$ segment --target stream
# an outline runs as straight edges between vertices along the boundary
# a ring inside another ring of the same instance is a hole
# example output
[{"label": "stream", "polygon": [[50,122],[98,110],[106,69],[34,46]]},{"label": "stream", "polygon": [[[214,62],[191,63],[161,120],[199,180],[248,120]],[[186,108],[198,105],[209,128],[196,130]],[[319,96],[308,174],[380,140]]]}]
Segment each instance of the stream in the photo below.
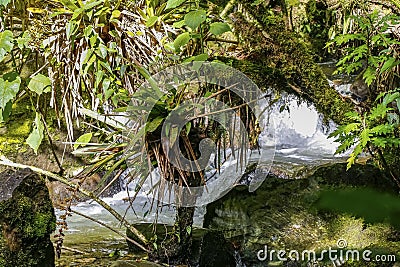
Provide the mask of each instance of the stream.
[{"label": "stream", "polygon": [[[271,116],[275,123],[275,144],[269,143],[268,133],[263,132],[259,139],[262,149],[269,149],[274,145],[276,149],[272,168],[289,173],[305,166],[315,166],[330,162],[343,161],[343,157],[333,156],[338,144],[327,137],[336,127],[333,123],[324,124],[321,116],[316,110],[314,106],[287,94],[283,94],[280,100],[272,107]],[[65,233],[64,246],[75,249],[108,255],[117,249],[122,256],[128,253],[124,239],[120,236],[94,222],[88,220],[77,215],[73,215],[68,220],[68,229]],[[143,192],[139,193],[133,207],[129,207],[128,197],[133,195],[133,185],[110,197],[103,198],[104,201],[121,214],[125,214],[126,219],[130,222],[139,223],[153,223],[156,219],[159,224],[173,225],[175,212],[174,207],[164,206],[157,216],[155,212],[150,209],[151,198]],[[120,230],[123,234],[125,230],[109,213],[96,203],[87,200],[76,205],[73,209]],[[195,227],[199,228],[203,227],[203,220],[206,210],[204,206],[196,208],[194,223]],[[349,83],[338,84],[330,80],[331,85],[335,86],[340,93],[347,95],[350,87]],[[321,65],[330,79],[334,80],[331,70],[334,66],[334,62],[329,62]],[[56,210],[58,216],[64,211]],[[58,266],[64,266],[62,259]]]}]

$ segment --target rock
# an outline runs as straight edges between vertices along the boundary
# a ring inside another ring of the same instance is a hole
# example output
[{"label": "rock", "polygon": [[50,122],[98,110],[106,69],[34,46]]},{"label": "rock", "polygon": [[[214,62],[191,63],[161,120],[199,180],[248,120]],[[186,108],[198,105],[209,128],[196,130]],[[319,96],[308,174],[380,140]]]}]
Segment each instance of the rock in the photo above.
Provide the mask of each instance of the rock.
[{"label": "rock", "polygon": [[0,226],[1,230],[0,241],[0,266],[5,267],[51,267],[55,266],[55,256],[53,244],[50,240],[50,234],[56,229],[56,219],[53,208],[45,182],[37,175],[28,170],[22,170],[15,172],[9,170],[0,174],[0,186],[6,180],[9,185],[13,179],[17,185],[12,193],[12,197],[0,202]]},{"label": "rock", "polygon": [[247,186],[238,186],[222,198],[208,205],[203,227],[223,232],[225,238],[240,247],[240,253],[246,266],[265,266],[265,262],[260,262],[257,258],[257,252],[267,245],[269,249],[283,249],[303,251],[311,249],[320,250],[335,246],[337,240],[344,238],[352,246],[360,248],[373,244],[386,248],[389,254],[394,251],[390,244],[397,244],[394,246],[400,248],[400,239],[389,240],[393,235],[393,230],[390,226],[374,225],[366,224],[362,219],[353,217],[349,215],[319,212],[314,209],[313,204],[317,201],[320,191],[326,189],[336,189],[352,187],[372,187],[378,190],[395,194],[395,185],[388,179],[374,166],[356,164],[346,172],[346,163],[330,164],[300,170],[296,177],[305,177],[300,179],[282,179],[271,174],[255,192],[248,192]]},{"label": "rock", "polygon": [[203,237],[201,247],[199,263],[199,267],[216,267],[214,266],[223,267],[236,267],[236,262],[234,254],[235,252],[231,244],[226,240],[224,236],[221,232],[213,231],[208,231]]},{"label": "rock", "polygon": [[356,100],[361,102],[366,100],[369,94],[369,88],[365,81],[364,82],[363,76],[364,72],[363,72],[357,76],[355,80],[350,87],[350,91],[352,92],[352,97]]}]

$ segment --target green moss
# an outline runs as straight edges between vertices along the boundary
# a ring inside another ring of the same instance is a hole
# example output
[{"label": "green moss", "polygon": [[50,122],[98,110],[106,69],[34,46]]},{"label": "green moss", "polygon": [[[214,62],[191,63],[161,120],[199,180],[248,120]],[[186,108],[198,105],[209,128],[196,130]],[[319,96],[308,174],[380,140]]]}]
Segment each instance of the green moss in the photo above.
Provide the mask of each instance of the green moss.
[{"label": "green moss", "polygon": [[[243,1],[243,4],[248,6],[247,10],[252,13],[257,23],[249,22],[241,13],[235,13],[235,29],[245,41],[247,45],[248,55],[244,60],[231,60],[233,66],[246,74],[260,87],[272,87],[278,90],[285,90],[297,94],[303,98],[315,104],[316,109],[324,115],[325,121],[330,119],[340,124],[346,122],[345,113],[354,109],[352,103],[344,101],[336,90],[330,87],[326,77],[319,66],[315,63],[312,52],[308,49],[307,44],[292,31],[287,30],[284,19],[281,14],[274,13],[269,9],[260,4],[256,7],[251,6],[252,1]],[[262,27],[256,27],[258,22]]]},{"label": "green moss", "polygon": [[27,150],[27,146],[25,143],[26,138],[29,136],[32,126],[34,115],[30,108],[29,104],[23,102],[13,105],[13,109],[12,114],[9,121],[0,124],[0,154],[8,155],[17,153],[20,153]]}]

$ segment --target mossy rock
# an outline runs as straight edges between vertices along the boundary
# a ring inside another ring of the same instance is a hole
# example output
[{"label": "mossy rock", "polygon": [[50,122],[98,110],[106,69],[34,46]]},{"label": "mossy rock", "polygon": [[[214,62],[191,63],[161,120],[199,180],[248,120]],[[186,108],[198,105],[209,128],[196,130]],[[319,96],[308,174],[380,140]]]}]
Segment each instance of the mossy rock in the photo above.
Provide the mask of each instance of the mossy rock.
[{"label": "mossy rock", "polygon": [[14,180],[19,183],[12,192],[12,196],[6,200],[0,202],[0,225],[1,229],[0,242],[0,267],[35,267],[50,267],[55,266],[55,256],[53,244],[50,240],[50,234],[56,229],[56,219],[53,208],[45,182],[37,175],[28,170],[23,170],[15,172],[9,170],[0,174],[0,183],[5,185],[5,181]]},{"label": "mossy rock", "polygon": [[271,175],[263,183],[255,192],[249,193],[246,186],[238,186],[222,198],[208,205],[203,227],[215,230],[222,231],[227,239],[237,244],[244,261],[248,266],[258,266],[257,252],[266,245],[272,249],[284,249],[301,251],[306,250],[320,251],[336,246],[336,242],[340,239],[345,239],[351,248],[364,249],[373,245],[389,253],[398,255],[400,250],[400,238],[393,238],[397,231],[390,225],[383,223],[368,223],[363,219],[345,213],[320,211],[315,209],[315,204],[323,190],[339,190],[347,188],[360,188],[371,187],[390,194],[395,195],[395,187],[392,182],[383,175],[380,170],[371,165],[355,165],[347,172],[345,162],[314,167],[304,171],[302,179],[284,179]]}]

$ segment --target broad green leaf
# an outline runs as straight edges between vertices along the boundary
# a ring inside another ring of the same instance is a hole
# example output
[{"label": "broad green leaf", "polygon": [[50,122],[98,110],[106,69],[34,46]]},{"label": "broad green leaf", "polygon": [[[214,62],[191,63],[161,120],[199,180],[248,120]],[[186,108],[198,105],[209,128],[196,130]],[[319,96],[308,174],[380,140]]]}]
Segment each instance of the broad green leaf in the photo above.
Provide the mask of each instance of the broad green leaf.
[{"label": "broad green leaf", "polygon": [[38,113],[36,113],[36,115],[34,123],[35,124],[34,128],[26,140],[26,142],[34,151],[36,155],[38,150],[38,149],[43,139],[44,135],[44,127],[43,123],[41,119],[41,115]]},{"label": "broad green leaf", "polygon": [[158,20],[158,16],[153,16],[149,18],[146,22],[146,27],[150,27],[149,28],[155,25]]},{"label": "broad green leaf", "polygon": [[11,31],[9,30],[7,30],[3,32],[0,32],[0,62],[2,61],[7,53],[11,52],[11,51],[13,47],[13,35]]},{"label": "broad green leaf", "polygon": [[181,47],[185,45],[189,42],[191,38],[189,32],[187,32],[180,34],[174,41],[174,46],[176,51],[179,51]]},{"label": "broad green leaf", "polygon": [[118,10],[114,10],[112,13],[111,19],[112,18],[119,18],[121,16],[121,12]]},{"label": "broad green leaf", "polygon": [[81,135],[75,142],[74,147],[75,151],[78,147],[82,146],[85,146],[91,141],[93,134],[94,133],[88,133]]},{"label": "broad green leaf", "polygon": [[197,11],[192,11],[187,14],[184,16],[184,20],[187,26],[194,30],[203,22],[206,20],[206,11],[204,10],[195,10]]},{"label": "broad green leaf", "polygon": [[4,109],[9,101],[14,99],[18,92],[21,83],[21,79],[22,78],[18,77],[12,81],[5,80],[2,78],[0,78],[0,109]]},{"label": "broad green leaf", "polygon": [[168,0],[167,4],[165,9],[168,10],[166,9],[171,9],[179,6],[185,2],[187,1],[185,0]]},{"label": "broad green leaf", "polygon": [[51,83],[50,78],[42,74],[37,74],[31,79],[28,85],[28,87],[31,91],[35,92],[39,95],[41,95],[43,93],[50,92],[51,90]]},{"label": "broad green leaf", "polygon": [[97,55],[98,55],[103,59],[105,59],[107,55],[108,51],[107,47],[104,44],[100,43],[97,50]]},{"label": "broad green leaf", "polygon": [[0,6],[2,6],[6,7],[11,1],[12,0],[0,0]]},{"label": "broad green leaf", "polygon": [[228,24],[227,23],[219,22],[215,22],[210,25],[210,32],[215,35],[220,35],[231,30]]},{"label": "broad green leaf", "polygon": [[28,45],[31,39],[31,37],[29,33],[30,32],[24,32],[22,36],[17,39],[17,42],[18,46],[21,50],[25,47],[28,47]]}]

